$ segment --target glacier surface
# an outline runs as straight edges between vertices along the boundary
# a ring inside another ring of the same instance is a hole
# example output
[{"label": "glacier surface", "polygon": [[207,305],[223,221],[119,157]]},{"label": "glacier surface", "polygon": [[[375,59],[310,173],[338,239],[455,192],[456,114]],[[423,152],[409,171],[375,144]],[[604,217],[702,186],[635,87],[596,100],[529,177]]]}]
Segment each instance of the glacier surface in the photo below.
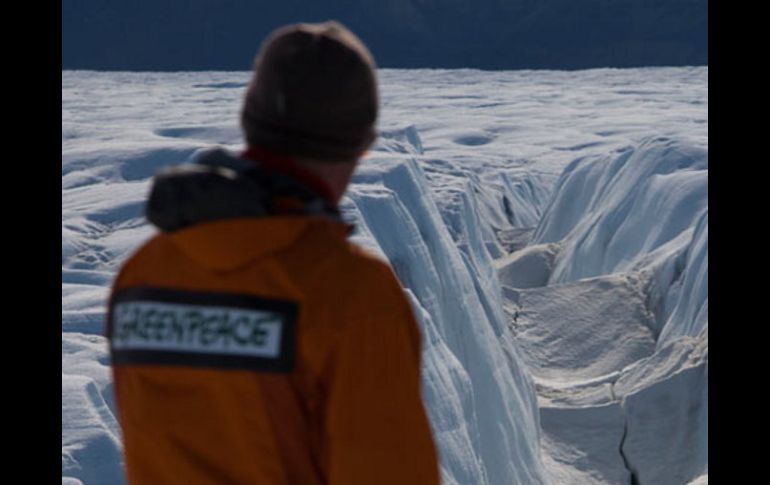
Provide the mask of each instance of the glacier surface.
[{"label": "glacier surface", "polygon": [[[423,334],[423,392],[441,457],[442,479],[446,484],[626,484],[708,483],[708,201],[707,68],[657,68],[620,70],[483,72],[470,70],[380,70],[383,104],[379,141],[361,165],[341,206],[344,216],[356,224],[355,241],[388,259],[413,303]],[[150,177],[162,165],[182,163],[213,143],[236,151],[242,146],[236,116],[248,73],[102,73],[67,71],[62,73],[62,483],[121,484],[120,429],[116,422],[103,329],[104,305],[110,283],[122,260],[154,231],[142,218]]]}]

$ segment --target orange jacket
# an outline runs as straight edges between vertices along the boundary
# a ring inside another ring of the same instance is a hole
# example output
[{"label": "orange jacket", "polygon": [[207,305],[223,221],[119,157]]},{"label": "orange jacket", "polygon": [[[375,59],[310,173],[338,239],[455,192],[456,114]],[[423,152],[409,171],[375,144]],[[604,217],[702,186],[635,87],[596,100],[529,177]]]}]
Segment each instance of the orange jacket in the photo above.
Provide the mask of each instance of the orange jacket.
[{"label": "orange jacket", "polygon": [[439,475],[436,452],[420,393],[420,331],[397,279],[386,264],[347,241],[348,226],[332,219],[309,216],[280,216],[223,218],[157,234],[124,264],[114,284],[108,325],[118,417],[122,427],[127,475],[130,484],[389,484],[437,484]]}]

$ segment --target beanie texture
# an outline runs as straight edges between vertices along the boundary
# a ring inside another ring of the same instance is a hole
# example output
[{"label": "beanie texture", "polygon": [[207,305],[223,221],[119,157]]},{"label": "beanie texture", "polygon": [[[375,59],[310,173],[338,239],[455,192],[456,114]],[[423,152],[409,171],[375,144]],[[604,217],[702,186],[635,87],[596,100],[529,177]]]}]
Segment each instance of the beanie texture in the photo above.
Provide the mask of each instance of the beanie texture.
[{"label": "beanie texture", "polygon": [[338,22],[331,21],[318,24],[294,24],[276,30],[265,40],[255,61],[254,72],[246,92],[241,115],[241,124],[248,146],[264,146],[280,152],[323,160],[350,161],[361,155],[376,139],[375,125],[378,114],[378,95],[375,63],[370,52],[359,38]]}]

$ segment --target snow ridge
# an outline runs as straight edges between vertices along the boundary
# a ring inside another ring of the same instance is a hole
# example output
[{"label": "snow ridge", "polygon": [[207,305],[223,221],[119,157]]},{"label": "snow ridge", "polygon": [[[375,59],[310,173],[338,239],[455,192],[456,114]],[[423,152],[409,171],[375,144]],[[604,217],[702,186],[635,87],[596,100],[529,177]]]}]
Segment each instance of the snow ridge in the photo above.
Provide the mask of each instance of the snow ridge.
[{"label": "snow ridge", "polygon": [[[539,451],[538,411],[532,382],[514,348],[506,355],[497,341],[505,326],[499,289],[492,260],[484,245],[481,230],[474,222],[478,217],[473,196],[463,198],[463,219],[468,224],[464,233],[467,238],[466,251],[460,251],[444,225],[425,178],[413,154],[397,158],[390,155],[367,160],[361,170],[367,174],[367,166],[377,166],[378,177],[362,175],[368,183],[353,185],[343,209],[349,214],[355,214],[357,225],[362,227],[359,243],[374,248],[390,261],[405,288],[412,292],[424,333],[432,344],[425,349],[426,373],[424,388],[426,403],[438,440],[442,461],[442,474],[449,483],[545,483]],[[441,362],[434,352],[453,355],[450,361],[459,365],[452,381],[430,378],[435,371],[430,362]],[[457,396],[465,425],[461,430],[446,426],[444,396]],[[480,464],[469,469],[468,461]],[[410,151],[415,155],[419,153],[416,145]],[[464,442],[458,443],[458,433]],[[455,438],[444,439],[447,434]],[[466,458],[472,449],[471,459]]]},{"label": "snow ridge", "polygon": [[[708,151],[681,140],[654,136],[610,154],[577,158],[567,166],[555,186],[553,196],[533,236],[530,245],[497,261],[512,331],[533,374],[539,397],[545,458],[551,479],[561,483],[593,483],[684,484],[708,473],[708,203],[707,199]],[[611,444],[614,429],[617,442]]]}]

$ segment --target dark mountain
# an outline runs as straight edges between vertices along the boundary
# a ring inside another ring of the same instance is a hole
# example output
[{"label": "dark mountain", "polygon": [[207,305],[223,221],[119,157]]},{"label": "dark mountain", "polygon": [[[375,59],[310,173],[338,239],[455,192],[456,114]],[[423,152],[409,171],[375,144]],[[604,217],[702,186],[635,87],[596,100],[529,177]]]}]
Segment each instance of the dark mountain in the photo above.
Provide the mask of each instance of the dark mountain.
[{"label": "dark mountain", "polygon": [[567,69],[606,67],[700,65],[708,64],[707,46],[708,0],[269,0],[63,0],[62,5],[62,69],[127,70],[248,70],[261,41],[275,28],[288,23],[338,19],[352,29],[369,45],[381,67],[402,68],[424,67],[437,68],[525,69],[530,68]]}]

